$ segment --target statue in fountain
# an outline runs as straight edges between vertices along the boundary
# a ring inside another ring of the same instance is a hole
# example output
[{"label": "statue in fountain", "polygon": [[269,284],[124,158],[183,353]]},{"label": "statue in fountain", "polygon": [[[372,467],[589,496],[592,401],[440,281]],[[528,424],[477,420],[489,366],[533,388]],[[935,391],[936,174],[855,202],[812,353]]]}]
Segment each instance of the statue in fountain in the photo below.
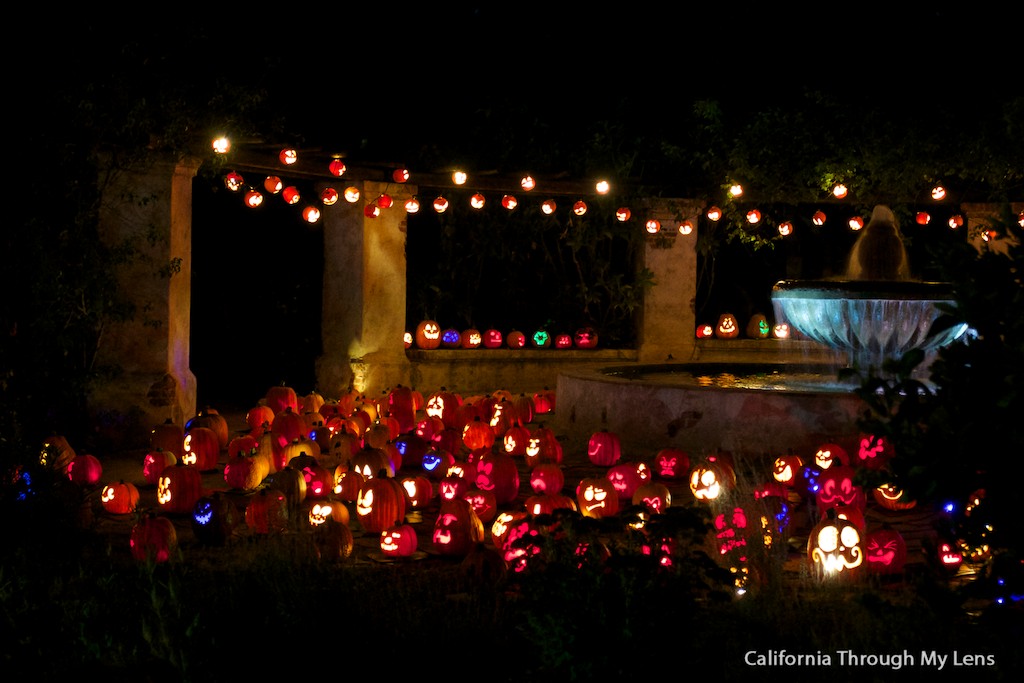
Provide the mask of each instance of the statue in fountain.
[{"label": "statue in fountain", "polygon": [[872,215],[866,227],[854,245],[849,258],[846,275],[849,280],[906,280],[910,278],[907,254],[895,216],[888,206],[880,205],[874,207]]}]

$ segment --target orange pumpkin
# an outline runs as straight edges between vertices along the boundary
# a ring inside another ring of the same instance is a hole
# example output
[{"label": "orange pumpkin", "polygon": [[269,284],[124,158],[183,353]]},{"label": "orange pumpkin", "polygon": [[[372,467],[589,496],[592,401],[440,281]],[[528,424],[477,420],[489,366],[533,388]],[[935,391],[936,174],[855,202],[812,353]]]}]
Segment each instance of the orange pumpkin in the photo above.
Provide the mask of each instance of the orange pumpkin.
[{"label": "orange pumpkin", "polygon": [[150,513],[134,524],[130,532],[129,543],[132,557],[139,561],[152,561],[158,563],[168,562],[173,557],[178,545],[177,533],[174,525],[168,518]]},{"label": "orange pumpkin", "polygon": [[171,467],[166,468],[159,477],[156,490],[158,507],[164,512],[186,514],[191,512],[196,502],[202,496],[202,482],[200,470],[195,466],[179,463]]},{"label": "orange pumpkin", "polygon": [[379,533],[399,521],[405,520],[406,507],[404,491],[398,481],[390,477],[375,477],[365,480],[359,490],[356,502],[356,513],[364,531],[368,533]]},{"label": "orange pumpkin", "polygon": [[119,482],[107,484],[101,492],[101,503],[105,511],[112,514],[127,514],[135,511],[139,501],[140,495],[138,489],[133,483],[120,480]]}]

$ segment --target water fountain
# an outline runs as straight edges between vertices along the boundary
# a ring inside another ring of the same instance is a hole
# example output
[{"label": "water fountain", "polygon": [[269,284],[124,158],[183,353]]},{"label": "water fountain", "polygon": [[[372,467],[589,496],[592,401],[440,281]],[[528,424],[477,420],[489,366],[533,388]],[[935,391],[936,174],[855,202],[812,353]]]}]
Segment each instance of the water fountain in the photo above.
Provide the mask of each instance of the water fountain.
[{"label": "water fountain", "polygon": [[559,429],[576,442],[587,436],[575,426],[601,424],[638,447],[713,445],[736,452],[811,452],[823,442],[838,442],[851,447],[859,437],[858,420],[866,407],[854,391],[858,384],[852,379],[838,379],[843,362],[860,371],[881,374],[886,360],[898,358],[913,348],[926,352],[926,362],[919,366],[917,378],[925,381],[929,355],[965,334],[966,324],[944,324],[953,301],[949,284],[909,280],[906,255],[892,212],[886,207],[876,207],[871,221],[853,249],[846,278],[829,280],[782,280],[772,288],[772,301],[777,323],[786,322],[808,340],[836,353],[840,365],[815,365],[789,361],[754,366],[738,356],[736,363],[716,365],[679,362],[666,364],[609,367],[597,372],[560,375],[557,388]]}]

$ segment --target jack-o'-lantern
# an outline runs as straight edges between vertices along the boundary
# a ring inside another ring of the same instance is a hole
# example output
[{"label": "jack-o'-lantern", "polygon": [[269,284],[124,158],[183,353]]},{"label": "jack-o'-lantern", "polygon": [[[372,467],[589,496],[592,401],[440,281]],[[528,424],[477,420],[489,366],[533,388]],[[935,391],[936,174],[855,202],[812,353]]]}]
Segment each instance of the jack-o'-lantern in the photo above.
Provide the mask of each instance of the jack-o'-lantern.
[{"label": "jack-o'-lantern", "polygon": [[730,339],[737,338],[739,334],[739,327],[738,322],[734,314],[726,312],[720,315],[715,326],[715,334],[716,338],[725,339]]},{"label": "jack-o'-lantern", "polygon": [[213,471],[219,468],[220,440],[215,431],[208,427],[195,427],[185,433],[183,444],[183,454],[181,460],[184,464],[194,466],[201,472]]},{"label": "jack-o'-lantern", "polygon": [[407,509],[412,510],[416,510],[424,508],[428,506],[432,500],[434,495],[434,490],[432,482],[425,475],[410,475],[401,479],[400,483],[405,494]]},{"label": "jack-o'-lantern", "polygon": [[803,465],[803,461],[799,456],[792,454],[787,454],[776,458],[773,464],[772,475],[774,480],[782,484],[787,487],[794,487],[798,480],[799,474]]},{"label": "jack-o'-lantern", "polygon": [[528,513],[523,510],[517,510],[515,511],[499,511],[494,518],[490,528],[490,534],[492,543],[497,549],[502,549],[512,529],[517,525],[523,522],[528,523],[529,517]]},{"label": "jack-o'-lantern", "polygon": [[464,349],[477,349],[481,347],[483,342],[483,336],[479,330],[475,328],[467,328],[461,332],[461,347]]},{"label": "jack-o'-lantern", "polygon": [[670,480],[688,476],[690,469],[690,459],[688,453],[680,447],[667,447],[659,450],[654,459],[653,470],[656,477]]},{"label": "jack-o'-lantern", "polygon": [[713,524],[715,550],[720,559],[724,561],[727,566],[733,566],[737,563],[746,563],[749,551],[748,538],[755,529],[748,525],[748,513],[744,507],[736,505],[729,509],[725,509],[714,517]]},{"label": "jack-o'-lantern", "polygon": [[593,464],[604,467],[610,467],[618,463],[621,457],[621,444],[618,434],[605,430],[601,430],[592,434],[588,442],[588,458]]},{"label": "jack-o'-lantern", "polygon": [[454,328],[447,328],[441,332],[441,347],[448,349],[460,348],[462,344],[462,337],[460,331]]},{"label": "jack-o'-lantern", "polygon": [[886,524],[879,528],[871,530],[866,534],[865,551],[864,552],[868,570],[872,573],[885,575],[898,574],[903,571],[907,557],[907,547],[904,537],[892,526]]},{"label": "jack-o'-lantern", "polygon": [[423,455],[421,459],[421,468],[425,475],[433,481],[439,481],[445,477],[449,468],[454,463],[455,459],[451,452],[443,449],[435,448],[429,448]]},{"label": "jack-o'-lantern", "polygon": [[440,480],[438,489],[441,500],[450,500],[456,498],[460,498],[475,484],[460,475],[450,473]]},{"label": "jack-o'-lantern", "polygon": [[418,548],[418,537],[414,525],[401,523],[394,525],[382,531],[380,537],[380,546],[382,554],[386,557],[410,557],[415,554]]},{"label": "jack-o'-lantern", "polygon": [[387,451],[381,448],[376,448],[369,446],[364,446],[351,458],[351,468],[363,475],[366,480],[380,476],[394,477],[395,473],[392,460]]},{"label": "jack-o'-lantern", "polygon": [[559,464],[551,462],[540,462],[533,467],[530,472],[530,485],[532,490],[536,493],[557,493],[561,491],[564,486],[564,472]]},{"label": "jack-o'-lantern", "polygon": [[530,342],[534,348],[542,349],[551,347],[552,343],[552,335],[547,331],[543,329],[537,329],[530,337]]},{"label": "jack-o'-lantern", "polygon": [[435,320],[430,319],[426,319],[419,322],[414,332],[414,342],[418,348],[428,350],[437,349],[441,344],[441,329],[439,325]]},{"label": "jack-o'-lantern", "polygon": [[436,552],[443,555],[467,555],[477,543],[485,539],[485,530],[482,522],[469,502],[463,499],[454,499],[442,501],[434,526],[432,537],[433,547]]},{"label": "jack-o'-lantern", "polygon": [[319,500],[311,499],[304,502],[298,513],[300,521],[305,519],[311,527],[321,526],[331,521],[346,525],[350,523],[350,513],[348,508],[341,500]]},{"label": "jack-o'-lantern", "polygon": [[210,546],[224,546],[233,536],[243,521],[242,515],[235,503],[229,498],[214,490],[210,495],[201,496],[194,506],[189,519],[191,528],[196,538],[200,544]]},{"label": "jack-o'-lantern", "polygon": [[355,502],[358,498],[358,493],[366,479],[362,474],[354,470],[348,468],[348,464],[339,464],[336,468],[334,474],[334,485],[333,492],[336,497],[347,502]]},{"label": "jack-o'-lantern", "polygon": [[891,458],[892,454],[888,439],[880,436],[870,435],[861,435],[856,453],[856,463],[868,469],[875,470],[883,469]]},{"label": "jack-o'-lantern", "polygon": [[820,475],[816,495],[816,500],[819,510],[823,510],[838,506],[848,506],[864,510],[866,499],[862,487],[855,483],[856,472],[853,467],[838,465],[834,465]]},{"label": "jack-o'-lantern", "polygon": [[493,445],[497,436],[489,423],[477,416],[473,420],[469,422],[463,427],[462,434],[462,440],[465,446],[471,450],[486,449],[490,449]]},{"label": "jack-o'-lantern", "polygon": [[494,433],[495,438],[504,436],[508,429],[515,425],[514,414],[514,409],[511,401],[505,398],[501,398],[500,400],[496,400],[490,404],[490,412],[488,423]]},{"label": "jack-o'-lantern", "polygon": [[348,525],[328,519],[324,524],[314,527],[313,536],[316,551],[320,560],[331,561],[344,561],[351,557],[355,547],[355,541],[352,531]]},{"label": "jack-o'-lantern", "polygon": [[202,495],[202,481],[200,471],[194,466],[179,463],[171,467],[165,468],[158,480],[156,493],[158,508],[164,512],[186,514],[190,513],[196,502]]},{"label": "jack-o'-lantern", "polygon": [[269,476],[266,481],[270,487],[283,493],[287,500],[290,513],[297,512],[300,505],[307,499],[307,480],[305,474],[299,469],[287,466],[281,470]]},{"label": "jack-o'-lantern", "polygon": [[134,483],[121,480],[115,483],[109,483],[103,487],[100,498],[103,509],[108,513],[119,515],[134,512],[139,502],[140,494]]},{"label": "jack-o'-lantern", "polygon": [[755,313],[750,318],[745,329],[746,337],[753,339],[766,339],[770,337],[771,333],[771,327],[763,313]]},{"label": "jack-o'-lantern", "polygon": [[578,511],[577,502],[571,497],[561,493],[540,493],[528,497],[523,504],[528,513],[534,517],[542,515],[551,515],[557,510],[570,510],[574,512]]},{"label": "jack-o'-lantern", "polygon": [[875,502],[884,509],[895,511],[909,510],[915,507],[917,502],[909,497],[903,489],[892,483],[884,483],[872,489],[872,496]]},{"label": "jack-o'-lantern", "polygon": [[864,564],[863,534],[855,523],[830,509],[812,529],[808,538],[807,551],[807,558],[814,575],[821,579],[848,579],[857,575],[857,571]]},{"label": "jack-o'-lantern", "polygon": [[820,446],[815,453],[814,460],[815,466],[820,470],[826,470],[835,464],[846,466],[850,465],[850,461],[848,453],[841,445],[834,443],[825,443]]},{"label": "jack-o'-lantern", "polygon": [[557,349],[569,349],[573,347],[573,340],[572,336],[566,333],[559,333],[555,335],[554,342],[554,347]]},{"label": "jack-o'-lantern", "polygon": [[938,544],[937,554],[939,565],[943,570],[954,575],[958,572],[964,561],[964,557],[961,551],[953,544],[947,541],[943,541]]},{"label": "jack-o'-lantern", "polygon": [[487,491],[474,486],[472,486],[462,494],[462,498],[468,502],[473,508],[482,522],[486,524],[490,523],[495,517],[498,511],[498,505],[493,491]]},{"label": "jack-o'-lantern", "polygon": [[735,473],[731,466],[724,462],[712,460],[710,458],[690,469],[689,486],[695,498],[699,501],[714,501],[731,493],[735,485]]},{"label": "jack-o'-lantern", "polygon": [[501,505],[513,502],[519,494],[520,479],[517,465],[514,459],[506,453],[491,451],[482,453],[476,463],[476,477],[475,482],[477,487],[493,493],[498,504]]},{"label": "jack-o'-lantern", "polygon": [[605,475],[621,501],[629,501],[638,487],[643,483],[650,480],[651,473],[646,464],[641,462],[621,462],[608,468]]},{"label": "jack-o'-lantern", "polygon": [[598,332],[592,327],[583,327],[576,330],[573,336],[573,343],[576,348],[585,349],[592,349],[597,348],[598,342]]},{"label": "jack-o'-lantern", "polygon": [[177,458],[173,452],[158,447],[151,450],[143,457],[142,472],[145,483],[151,485],[155,485],[160,475],[166,468],[177,464]]},{"label": "jack-o'-lantern", "polygon": [[56,471],[66,471],[68,465],[77,453],[64,436],[54,434],[44,440],[40,451],[39,460],[39,464]]},{"label": "jack-o'-lantern", "polygon": [[99,483],[102,476],[103,469],[101,461],[94,455],[86,453],[79,453],[74,456],[67,465],[66,474],[71,481],[82,486],[92,486]]},{"label": "jack-o'-lantern", "polygon": [[427,416],[440,418],[446,427],[450,427],[455,425],[456,418],[461,402],[456,394],[443,387],[438,390],[430,394],[427,398],[424,410]]},{"label": "jack-o'-lantern", "polygon": [[546,387],[540,391],[534,393],[533,397],[534,411],[535,415],[545,415],[555,412],[557,397],[555,392]]},{"label": "jack-o'-lantern", "polygon": [[671,505],[672,498],[670,489],[664,483],[653,481],[646,481],[637,487],[632,496],[631,503],[636,506],[642,506],[650,512],[654,514],[663,514]]},{"label": "jack-o'-lantern", "polygon": [[619,509],[619,496],[606,478],[602,477],[585,477],[577,484],[576,495],[579,511],[583,516],[597,519],[617,516]]},{"label": "jack-o'-lantern", "polygon": [[151,561],[157,563],[167,562],[174,557],[178,548],[178,542],[176,528],[170,519],[150,513],[134,524],[130,532],[129,543],[132,558],[138,561]]},{"label": "jack-o'-lantern", "polygon": [[551,462],[557,464],[561,464],[563,460],[563,449],[553,429],[542,424],[538,424],[531,431],[531,436],[525,452],[526,465],[531,468],[541,462]]},{"label": "jack-o'-lantern", "polygon": [[355,507],[358,518],[364,530],[368,533],[379,533],[396,522],[404,520],[406,511],[405,493],[398,481],[390,477],[375,477],[365,481],[359,490]]},{"label": "jack-o'-lantern", "polygon": [[497,349],[502,347],[504,340],[503,334],[498,330],[494,328],[489,328],[484,333],[482,343],[483,347],[489,349]]},{"label": "jack-o'-lantern", "polygon": [[525,347],[527,342],[526,336],[522,331],[513,329],[506,336],[505,342],[508,347],[512,349],[521,349]]},{"label": "jack-o'-lantern", "polygon": [[239,453],[233,456],[229,456],[223,470],[223,477],[226,484],[231,488],[243,491],[251,491],[256,489],[269,474],[269,463],[264,459],[258,456],[243,453]]},{"label": "jack-o'-lantern", "polygon": [[695,335],[697,339],[703,339],[714,338],[715,330],[714,326],[708,323],[701,323],[696,328]]},{"label": "jack-o'-lantern", "polygon": [[520,425],[512,425],[504,434],[502,438],[503,449],[510,455],[517,456],[525,456],[526,451],[531,437],[531,433],[528,428]]}]

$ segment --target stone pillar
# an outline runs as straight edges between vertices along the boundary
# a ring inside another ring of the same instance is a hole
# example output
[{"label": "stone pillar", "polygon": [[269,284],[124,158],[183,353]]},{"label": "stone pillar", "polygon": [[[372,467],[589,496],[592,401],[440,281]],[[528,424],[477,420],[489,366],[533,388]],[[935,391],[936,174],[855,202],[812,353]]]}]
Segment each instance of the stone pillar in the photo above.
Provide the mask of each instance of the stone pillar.
[{"label": "stone pillar", "polygon": [[[638,361],[642,363],[661,363],[692,360],[696,347],[695,329],[696,268],[697,264],[696,248],[698,217],[701,205],[697,200],[676,200],[653,201],[647,208],[644,219],[653,218],[661,220],[661,232],[648,238],[643,252],[641,266],[653,272],[654,286],[645,293],[638,329]],[[693,232],[688,235],[679,234],[679,224],[688,219],[693,226]]]},{"label": "stone pillar", "polygon": [[[336,397],[351,388],[372,397],[399,383],[409,386],[411,370],[404,343],[406,308],[406,213],[404,205],[417,188],[391,183],[364,181],[351,184],[361,190],[361,199],[353,204],[343,200],[323,210],[324,255],[322,342],[323,354],[317,361],[317,381],[320,392],[326,397]],[[364,208],[386,191],[395,202],[374,218],[365,216]]]},{"label": "stone pillar", "polygon": [[159,160],[144,168],[111,171],[103,194],[99,220],[100,237],[111,247],[128,245],[133,255],[116,273],[120,289],[134,307],[134,316],[129,320],[112,324],[103,334],[96,364],[115,368],[119,374],[92,386],[89,398],[90,409],[102,423],[110,425],[129,446],[146,437],[152,426],[170,419],[181,425],[196,413],[196,378],[189,368],[191,295],[192,181],[200,165],[197,159]]}]

